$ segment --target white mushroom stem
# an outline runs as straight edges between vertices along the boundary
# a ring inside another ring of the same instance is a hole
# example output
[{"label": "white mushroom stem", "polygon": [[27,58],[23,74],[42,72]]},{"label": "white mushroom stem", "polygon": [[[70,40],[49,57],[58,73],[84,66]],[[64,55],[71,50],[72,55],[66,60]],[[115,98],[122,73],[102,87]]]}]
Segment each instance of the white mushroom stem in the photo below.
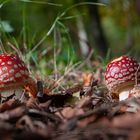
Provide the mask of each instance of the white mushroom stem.
[{"label": "white mushroom stem", "polygon": [[122,91],[119,95],[119,101],[121,101],[127,99],[129,96],[130,91],[128,90],[126,91]]},{"label": "white mushroom stem", "polygon": [[132,89],[132,87],[130,87],[125,89],[124,89],[120,91],[119,96],[119,101],[120,101],[124,100],[128,98],[130,93]]},{"label": "white mushroom stem", "polygon": [[[119,101],[125,100],[125,99],[129,98],[130,93],[132,95],[130,96],[137,97],[135,98],[139,97],[139,91],[138,93],[139,89],[137,92],[137,89],[133,88],[134,89],[130,88],[128,88],[120,92],[119,97]],[[134,101],[136,100],[131,99],[133,100],[130,100],[127,104],[128,108],[127,109],[128,112],[138,112],[136,111],[140,110],[140,108],[139,104]]]},{"label": "white mushroom stem", "polygon": [[15,94],[14,98],[17,99],[21,99],[24,93],[23,88],[21,87],[17,87],[19,88],[9,89],[0,91],[1,96],[2,100],[3,100],[12,95]]}]

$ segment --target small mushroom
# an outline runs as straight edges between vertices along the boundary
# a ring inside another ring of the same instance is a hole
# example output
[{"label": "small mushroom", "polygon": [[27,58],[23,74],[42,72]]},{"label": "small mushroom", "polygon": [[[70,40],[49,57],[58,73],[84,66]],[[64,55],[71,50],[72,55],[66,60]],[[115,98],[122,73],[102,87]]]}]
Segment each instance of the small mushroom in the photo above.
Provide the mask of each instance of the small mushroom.
[{"label": "small mushroom", "polygon": [[29,73],[27,68],[25,64],[17,55],[11,54],[0,54],[0,90],[1,98],[6,98],[14,94],[15,94],[15,98],[19,98],[18,99],[22,96],[23,92],[23,87],[27,82],[29,77]]},{"label": "small mushroom", "polygon": [[128,98],[129,96],[130,91],[132,90],[137,83],[140,78],[140,70],[138,62],[134,59],[128,56],[122,56],[120,57],[115,59],[108,64],[106,70],[105,75],[105,79],[106,85],[109,90],[112,94],[114,94],[118,96],[120,101]]}]

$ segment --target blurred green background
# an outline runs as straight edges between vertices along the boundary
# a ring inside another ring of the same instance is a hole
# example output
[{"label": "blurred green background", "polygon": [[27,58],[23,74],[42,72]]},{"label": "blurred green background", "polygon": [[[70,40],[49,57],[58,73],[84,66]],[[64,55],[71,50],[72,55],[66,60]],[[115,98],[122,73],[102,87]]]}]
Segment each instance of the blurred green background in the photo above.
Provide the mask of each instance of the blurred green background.
[{"label": "blurred green background", "polygon": [[1,51],[12,52],[21,52],[25,60],[32,68],[37,70],[44,74],[49,74],[53,72],[62,71],[67,68],[76,65],[84,63],[84,69],[94,69],[93,66],[96,66],[95,62],[101,63],[100,67],[104,67],[109,60],[118,56],[127,54],[136,57],[139,61],[140,59],[139,55],[140,51],[140,36],[140,0],[58,0],[15,0],[0,0],[0,43]]}]

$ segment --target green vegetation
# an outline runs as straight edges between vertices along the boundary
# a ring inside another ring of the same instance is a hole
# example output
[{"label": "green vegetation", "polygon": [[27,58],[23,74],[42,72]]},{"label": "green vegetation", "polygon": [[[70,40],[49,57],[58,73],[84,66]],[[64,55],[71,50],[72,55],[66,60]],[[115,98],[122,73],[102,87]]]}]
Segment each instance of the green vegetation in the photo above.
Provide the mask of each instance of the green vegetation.
[{"label": "green vegetation", "polygon": [[[49,1],[42,0],[38,1],[30,0],[0,0],[0,42],[1,52],[8,52],[19,53],[23,58],[31,67],[34,72],[35,69],[37,73],[45,74],[50,74],[60,72],[65,73],[66,69],[78,67],[82,68],[79,65],[83,64],[82,70],[88,69],[92,69],[93,63],[95,61],[102,63],[104,67],[112,57],[115,57],[120,55],[127,54],[139,57],[140,49],[139,45],[140,43],[139,37],[140,33],[140,16],[136,8],[136,3],[130,0],[126,1],[117,0],[111,1],[106,1],[106,4],[104,0],[98,1],[92,1],[92,2],[84,0],[80,1],[71,0],[67,1],[61,0],[59,2],[55,0],[53,2]],[[94,11],[92,14],[92,8],[98,8],[99,13],[98,17],[100,21],[103,32],[104,31],[103,35],[107,44],[105,50],[101,47],[99,42],[103,41],[97,41],[95,33],[95,26]]]}]

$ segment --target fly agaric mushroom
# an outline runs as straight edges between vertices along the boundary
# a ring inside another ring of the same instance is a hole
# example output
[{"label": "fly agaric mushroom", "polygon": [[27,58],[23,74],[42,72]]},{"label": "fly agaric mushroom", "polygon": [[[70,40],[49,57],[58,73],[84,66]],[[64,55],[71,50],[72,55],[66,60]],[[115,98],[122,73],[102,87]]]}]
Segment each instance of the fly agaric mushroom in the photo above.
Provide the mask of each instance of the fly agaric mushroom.
[{"label": "fly agaric mushroom", "polygon": [[137,83],[140,77],[140,70],[138,62],[134,59],[130,57],[126,56],[122,56],[120,57],[115,59],[108,64],[106,69],[105,76],[106,85],[109,90],[111,93],[115,93],[115,95],[119,96],[119,99],[120,101],[125,99],[129,97],[130,90],[131,91]]},{"label": "fly agaric mushroom", "polygon": [[25,64],[17,55],[11,54],[0,54],[0,94],[2,98],[6,98],[14,94],[16,99],[21,97],[23,93],[23,87],[27,82],[29,77],[29,73],[27,68]]}]

